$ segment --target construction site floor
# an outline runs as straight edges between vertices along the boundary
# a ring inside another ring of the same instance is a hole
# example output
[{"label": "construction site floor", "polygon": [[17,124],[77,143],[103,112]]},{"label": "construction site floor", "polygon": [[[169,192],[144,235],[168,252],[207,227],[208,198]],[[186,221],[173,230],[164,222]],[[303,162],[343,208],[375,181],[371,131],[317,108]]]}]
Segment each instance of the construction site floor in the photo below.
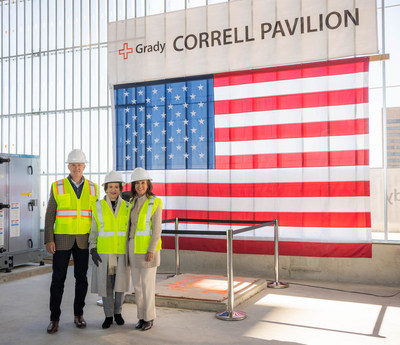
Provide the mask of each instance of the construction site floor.
[{"label": "construction site floor", "polygon": [[[239,309],[248,315],[243,321],[225,321],[217,319],[215,312],[166,307],[157,307],[157,315],[153,328],[145,332],[135,329],[134,325],[137,321],[135,303],[125,303],[122,312],[126,324],[120,327],[114,323],[110,328],[105,330],[101,328],[104,317],[103,309],[96,304],[100,296],[88,292],[84,315],[88,325],[85,329],[77,329],[73,323],[73,308],[74,288],[73,267],[69,267],[62,306],[62,313],[58,332],[50,335],[45,332],[49,321],[49,288],[51,280],[51,267],[47,265],[41,267],[30,265],[15,269],[9,273],[0,272],[0,344],[9,345],[29,343],[29,345],[58,344],[72,345],[105,344],[113,345],[136,344],[150,345],[155,344],[231,344],[296,345],[302,344],[313,345],[361,345],[400,344],[400,289],[395,287],[375,286],[343,283],[299,281],[291,281],[288,289],[271,289],[266,287],[239,305]],[[161,272],[157,277],[157,286],[166,285],[169,291],[176,282]],[[188,292],[197,284],[190,275],[183,278]],[[214,291],[205,293],[211,299],[218,299],[219,294]],[[215,279],[206,275],[201,280]],[[183,293],[178,289],[172,289],[174,293]],[[220,299],[226,298],[222,293]],[[185,298],[182,294],[177,298]],[[159,294],[164,289],[158,289]],[[194,294],[200,295],[200,290]],[[209,287],[202,287],[205,291]]]}]

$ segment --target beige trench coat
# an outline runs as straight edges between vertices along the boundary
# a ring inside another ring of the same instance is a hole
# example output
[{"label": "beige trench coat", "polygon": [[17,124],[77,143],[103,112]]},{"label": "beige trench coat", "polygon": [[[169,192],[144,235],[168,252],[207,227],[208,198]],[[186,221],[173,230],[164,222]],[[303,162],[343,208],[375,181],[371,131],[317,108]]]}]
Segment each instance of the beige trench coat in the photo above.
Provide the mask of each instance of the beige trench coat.
[{"label": "beige trench coat", "polygon": [[[89,262],[92,264],[91,292],[96,293],[103,297],[107,297],[107,285],[106,287],[107,278],[109,254],[99,254],[102,261],[98,267],[94,264],[90,254]],[[114,291],[117,292],[127,292],[130,288],[130,271],[126,264],[125,254],[117,255],[118,261],[116,271]],[[89,237],[89,253],[92,248],[97,248],[97,240],[98,232],[96,220],[93,217],[91,231]],[[116,218],[120,207],[128,207],[127,203],[119,196],[116,209],[114,215]],[[112,209],[111,203],[107,195],[103,198],[107,201],[108,206]]]}]

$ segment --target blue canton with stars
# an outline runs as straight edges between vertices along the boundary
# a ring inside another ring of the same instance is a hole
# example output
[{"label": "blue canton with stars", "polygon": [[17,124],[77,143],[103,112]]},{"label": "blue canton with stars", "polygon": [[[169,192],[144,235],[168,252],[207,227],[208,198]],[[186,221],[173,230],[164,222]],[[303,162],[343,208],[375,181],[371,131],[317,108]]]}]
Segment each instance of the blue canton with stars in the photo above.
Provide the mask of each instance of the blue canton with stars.
[{"label": "blue canton with stars", "polygon": [[114,91],[116,126],[116,169],[122,171],[142,167],[146,169],[214,169],[215,163],[213,77],[203,78],[201,79],[181,79],[174,81],[169,81],[140,84],[120,85],[114,86]]}]

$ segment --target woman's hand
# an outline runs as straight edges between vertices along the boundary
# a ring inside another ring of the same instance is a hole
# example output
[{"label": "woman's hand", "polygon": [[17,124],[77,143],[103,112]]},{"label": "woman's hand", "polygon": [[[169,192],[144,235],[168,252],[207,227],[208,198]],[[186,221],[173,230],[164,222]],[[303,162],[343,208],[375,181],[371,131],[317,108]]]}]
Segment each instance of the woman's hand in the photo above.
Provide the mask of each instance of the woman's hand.
[{"label": "woman's hand", "polygon": [[154,253],[150,252],[147,252],[145,257],[145,261],[148,262],[152,261],[154,257]]}]

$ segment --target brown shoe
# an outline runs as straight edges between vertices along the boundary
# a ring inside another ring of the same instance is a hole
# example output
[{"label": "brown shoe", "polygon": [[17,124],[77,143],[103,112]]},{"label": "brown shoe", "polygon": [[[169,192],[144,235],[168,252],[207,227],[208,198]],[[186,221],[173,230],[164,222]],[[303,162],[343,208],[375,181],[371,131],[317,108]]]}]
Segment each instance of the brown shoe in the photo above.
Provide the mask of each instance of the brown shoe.
[{"label": "brown shoe", "polygon": [[77,328],[85,328],[87,324],[83,317],[83,315],[79,315],[81,316],[75,316],[74,318],[74,322]]},{"label": "brown shoe", "polygon": [[52,334],[52,333],[56,333],[58,330],[59,321],[51,321],[47,328],[47,333]]}]

